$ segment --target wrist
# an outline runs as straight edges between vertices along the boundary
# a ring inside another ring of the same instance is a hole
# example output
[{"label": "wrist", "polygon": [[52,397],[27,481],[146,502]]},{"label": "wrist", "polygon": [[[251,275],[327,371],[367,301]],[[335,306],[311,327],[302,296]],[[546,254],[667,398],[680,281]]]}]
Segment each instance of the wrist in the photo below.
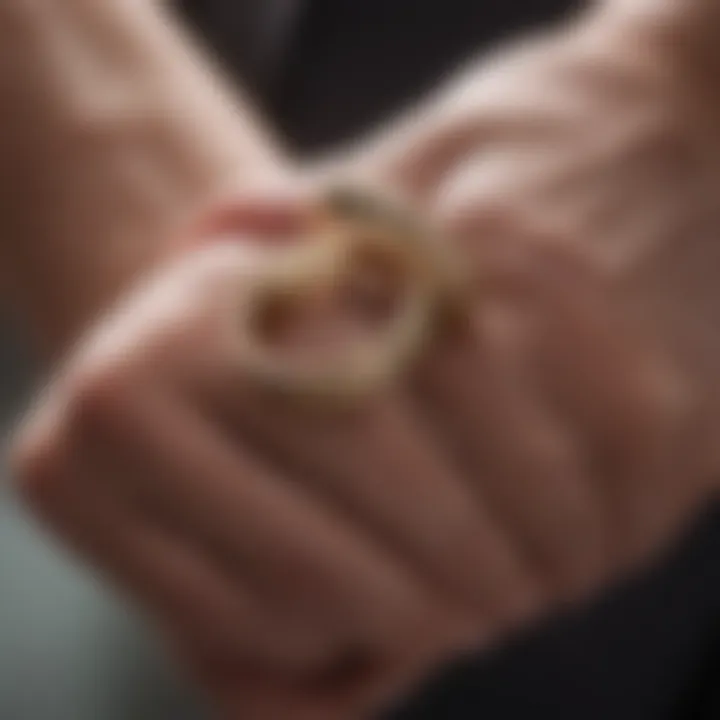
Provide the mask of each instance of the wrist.
[{"label": "wrist", "polygon": [[0,199],[0,262],[12,310],[21,315],[45,355],[60,352],[135,276],[173,251],[179,228],[224,187],[260,183],[285,171],[281,153],[263,130],[244,99],[236,95],[160,5],[142,0],[66,0],[42,3],[0,3],[0,101],[4,109],[0,139],[0,184],[12,190]]}]

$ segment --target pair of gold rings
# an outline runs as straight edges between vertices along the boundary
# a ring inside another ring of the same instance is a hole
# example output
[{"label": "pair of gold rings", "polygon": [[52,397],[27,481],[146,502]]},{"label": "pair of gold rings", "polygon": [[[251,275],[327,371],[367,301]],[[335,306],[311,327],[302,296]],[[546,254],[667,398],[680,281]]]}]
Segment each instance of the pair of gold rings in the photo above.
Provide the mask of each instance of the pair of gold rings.
[{"label": "pair of gold rings", "polygon": [[[452,266],[448,245],[428,220],[408,204],[353,186],[334,186],[321,197],[302,236],[285,245],[250,278],[239,320],[239,334],[245,373],[258,384],[289,397],[332,404],[353,402],[389,385],[419,357],[433,335],[443,310],[457,294],[459,268]],[[340,352],[321,352],[304,362],[278,345],[266,331],[266,317],[274,307],[293,308],[315,294],[337,295],[373,280],[382,285],[389,306],[381,322],[372,331],[340,343]]]}]

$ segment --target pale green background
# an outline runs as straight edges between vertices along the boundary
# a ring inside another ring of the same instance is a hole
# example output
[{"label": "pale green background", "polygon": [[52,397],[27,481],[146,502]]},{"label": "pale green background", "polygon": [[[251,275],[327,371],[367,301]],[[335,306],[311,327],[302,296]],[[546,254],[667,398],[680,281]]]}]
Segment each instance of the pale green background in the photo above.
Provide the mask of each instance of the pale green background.
[{"label": "pale green background", "polygon": [[[137,619],[102,592],[87,572],[77,567],[32,522],[12,495],[3,464],[0,488],[0,720],[194,720],[201,716],[140,624]],[[6,332],[0,334],[0,427],[4,434],[32,384],[32,373]]]}]

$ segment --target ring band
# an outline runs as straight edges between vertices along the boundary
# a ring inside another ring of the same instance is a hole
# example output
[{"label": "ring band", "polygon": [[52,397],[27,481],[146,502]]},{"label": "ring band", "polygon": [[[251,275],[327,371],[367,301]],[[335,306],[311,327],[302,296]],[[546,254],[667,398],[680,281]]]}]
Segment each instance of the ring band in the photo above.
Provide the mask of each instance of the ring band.
[{"label": "ring band", "polygon": [[[334,186],[321,197],[305,235],[276,254],[250,278],[238,321],[243,369],[255,383],[289,397],[334,405],[352,403],[386,386],[403,373],[420,354],[432,337],[441,310],[457,285],[457,274],[451,271],[447,244],[418,213],[384,196],[351,186]],[[277,300],[293,303],[320,286],[337,287],[350,277],[357,256],[368,253],[393,265],[402,279],[398,301],[389,321],[369,338],[346,345],[339,361],[305,366],[289,360],[262,337],[259,330],[263,310]]]}]

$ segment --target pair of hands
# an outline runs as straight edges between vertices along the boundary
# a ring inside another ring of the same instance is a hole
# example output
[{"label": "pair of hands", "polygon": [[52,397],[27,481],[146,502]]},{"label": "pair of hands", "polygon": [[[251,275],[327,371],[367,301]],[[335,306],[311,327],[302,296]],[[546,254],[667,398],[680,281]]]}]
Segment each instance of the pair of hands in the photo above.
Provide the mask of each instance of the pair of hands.
[{"label": "pair of hands", "polygon": [[407,381],[353,413],[327,414],[302,412],[258,393],[240,370],[236,320],[243,279],[253,268],[252,246],[294,229],[303,216],[303,196],[239,198],[210,213],[195,239],[205,242],[146,277],[77,344],[19,430],[16,455],[19,487],[45,521],[153,616],[182,660],[230,718],[354,718],[390,701],[458,651],[483,648],[536,617],[582,598],[631,569],[665,545],[710,494],[714,458],[708,453],[717,409],[710,372],[717,359],[712,319],[720,140],[707,130],[720,103],[706,90],[697,67],[657,41],[651,24],[608,9],[554,35],[500,55],[436,101],[421,117],[349,160],[354,171],[417,196],[439,217],[479,281],[471,331],[431,348]]}]

